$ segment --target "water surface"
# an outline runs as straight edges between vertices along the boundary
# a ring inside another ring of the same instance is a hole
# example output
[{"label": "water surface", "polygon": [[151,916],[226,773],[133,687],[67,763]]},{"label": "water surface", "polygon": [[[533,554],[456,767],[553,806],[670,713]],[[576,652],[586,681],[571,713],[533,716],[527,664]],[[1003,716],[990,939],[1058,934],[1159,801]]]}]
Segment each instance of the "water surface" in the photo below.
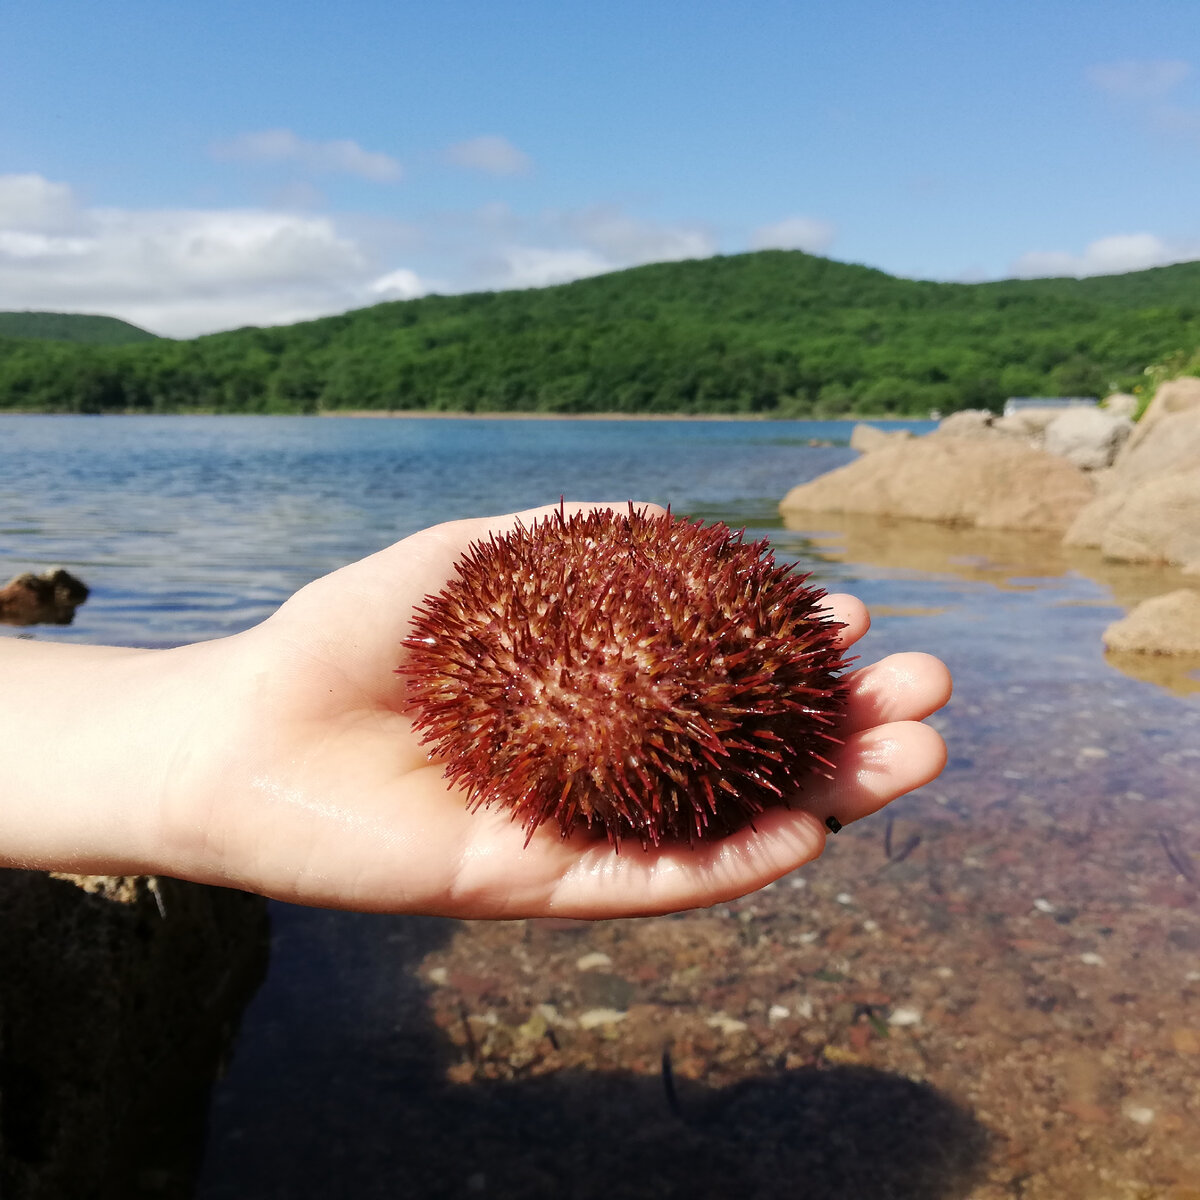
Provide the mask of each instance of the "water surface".
[{"label": "water surface", "polygon": [[[940,781],[840,835],[822,862],[760,894],[716,910],[667,919],[558,927],[532,921],[486,924],[322,913],[275,904],[271,973],[245,1017],[235,1058],[214,1096],[201,1197],[730,1195],[731,1179],[755,1196],[791,1196],[800,1177],[814,1196],[1163,1197],[1199,1178],[1197,1055],[1200,1051],[1200,699],[1194,674],[1106,659],[1099,635],[1130,603],[1180,584],[1172,572],[1115,568],[1042,539],[954,532],[927,525],[817,518],[782,527],[775,504],[791,486],[851,459],[844,423],[0,417],[0,577],[64,564],[95,589],[72,627],[19,631],[40,638],[161,646],[233,632],[259,620],[307,580],[438,520],[503,512],[567,498],[658,501],[686,513],[744,524],[832,588],[857,591],[877,614],[863,660],[912,647],[943,655],[956,675],[956,697],[935,722],[950,743],[951,764]],[[667,1104],[661,1077],[663,1048],[672,1054],[680,1111]],[[620,1021],[588,1030],[579,1016],[616,1005]],[[875,1193],[855,1171],[866,1161],[878,1173]]]}]

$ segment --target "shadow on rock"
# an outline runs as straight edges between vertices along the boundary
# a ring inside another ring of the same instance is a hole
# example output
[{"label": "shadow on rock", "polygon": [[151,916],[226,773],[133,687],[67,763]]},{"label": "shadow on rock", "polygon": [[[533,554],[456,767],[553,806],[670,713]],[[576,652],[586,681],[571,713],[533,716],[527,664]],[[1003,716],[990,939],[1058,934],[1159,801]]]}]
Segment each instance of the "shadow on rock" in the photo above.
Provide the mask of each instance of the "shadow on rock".
[{"label": "shadow on rock", "polygon": [[37,871],[0,870],[0,1194],[7,1200],[94,1200],[145,1195],[175,1200],[190,1195],[200,1155],[209,1088],[230,1046],[241,1008],[263,976],[266,950],[265,904],[260,897],[168,879],[115,876],[56,877]]},{"label": "shadow on rock", "polygon": [[430,1022],[424,987],[414,969],[422,956],[453,934],[453,921],[308,912],[277,907],[272,977],[250,1009],[233,1069],[215,1097],[209,1149],[199,1191],[201,1200],[411,1197],[490,1196],[506,1200],[676,1197],[751,1200],[951,1200],[968,1195],[984,1167],[988,1135],[973,1117],[928,1084],[864,1067],[809,1068],[756,1077],[722,1088],[623,1071],[570,1069],[535,1077],[450,1084],[445,1069],[464,1053]]}]

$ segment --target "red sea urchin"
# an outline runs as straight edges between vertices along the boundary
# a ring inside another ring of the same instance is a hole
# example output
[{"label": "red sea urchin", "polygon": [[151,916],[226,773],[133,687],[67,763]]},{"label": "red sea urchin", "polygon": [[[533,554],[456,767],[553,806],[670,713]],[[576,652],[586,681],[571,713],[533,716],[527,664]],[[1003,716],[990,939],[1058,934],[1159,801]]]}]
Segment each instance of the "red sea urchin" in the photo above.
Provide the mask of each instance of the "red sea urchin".
[{"label": "red sea urchin", "polygon": [[644,513],[631,505],[627,514],[601,510],[566,517],[563,512],[470,547],[444,590],[418,608],[404,667],[416,728],[446,766],[447,779],[465,789],[472,807],[507,805],[530,837],[538,826],[554,818],[564,837],[579,828],[605,833],[615,847],[635,836],[644,846],[718,838],[746,825],[766,808],[783,805],[813,773],[829,774],[828,751],[846,696],[836,624],[821,606],[825,593],[785,566],[777,566],[766,541],[747,544],[726,526]]}]

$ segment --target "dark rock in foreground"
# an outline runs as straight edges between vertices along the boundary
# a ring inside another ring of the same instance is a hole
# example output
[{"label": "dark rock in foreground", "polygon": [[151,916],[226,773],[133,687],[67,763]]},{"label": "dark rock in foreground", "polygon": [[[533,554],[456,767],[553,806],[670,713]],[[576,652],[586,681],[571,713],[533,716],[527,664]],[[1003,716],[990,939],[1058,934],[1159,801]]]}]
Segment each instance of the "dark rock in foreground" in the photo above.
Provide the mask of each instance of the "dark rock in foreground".
[{"label": "dark rock in foreground", "polygon": [[227,1052],[244,1005],[261,980],[266,966],[266,907],[262,897],[165,878],[49,875],[37,871],[0,870],[0,1194],[7,1200],[98,1200],[135,1195],[182,1198],[191,1194],[210,1087]]}]

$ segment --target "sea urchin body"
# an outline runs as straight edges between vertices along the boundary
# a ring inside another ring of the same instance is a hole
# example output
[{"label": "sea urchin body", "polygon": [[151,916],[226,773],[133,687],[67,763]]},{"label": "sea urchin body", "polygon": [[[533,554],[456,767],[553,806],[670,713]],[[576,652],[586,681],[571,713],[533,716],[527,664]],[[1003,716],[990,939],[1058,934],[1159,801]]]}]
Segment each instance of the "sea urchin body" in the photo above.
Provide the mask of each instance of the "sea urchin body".
[{"label": "sea urchin body", "polygon": [[837,625],[821,606],[825,594],[786,566],[777,566],[766,542],[746,543],[728,528],[629,508],[628,514],[599,510],[567,517],[562,513],[470,547],[447,586],[418,610],[403,666],[416,725],[453,782],[466,790],[472,807],[507,805],[530,836],[541,823],[556,821],[564,837],[580,828],[606,835],[615,846],[631,836],[644,846],[717,838],[748,824],[764,809],[785,804],[814,773],[826,774],[845,695]]}]

